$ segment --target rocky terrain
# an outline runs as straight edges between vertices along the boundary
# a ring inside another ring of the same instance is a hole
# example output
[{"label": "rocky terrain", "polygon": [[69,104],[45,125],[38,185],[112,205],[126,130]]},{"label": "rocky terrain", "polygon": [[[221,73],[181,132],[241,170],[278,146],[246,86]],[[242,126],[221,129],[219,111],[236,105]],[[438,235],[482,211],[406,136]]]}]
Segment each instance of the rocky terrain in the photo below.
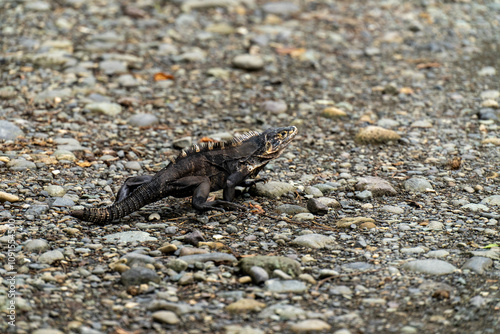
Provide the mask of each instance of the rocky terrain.
[{"label": "rocky terrain", "polygon": [[[46,334],[239,333],[500,333],[500,56],[500,1],[389,1],[121,0],[0,1],[0,264],[1,332]],[[148,206],[114,224],[100,226],[78,221],[68,215],[69,210],[109,205],[126,177],[157,172],[191,144],[229,139],[245,131],[295,124],[300,132],[282,156],[271,163],[261,175],[271,181],[245,192],[235,200],[249,210],[199,213],[191,209],[190,200],[169,198]]]}]

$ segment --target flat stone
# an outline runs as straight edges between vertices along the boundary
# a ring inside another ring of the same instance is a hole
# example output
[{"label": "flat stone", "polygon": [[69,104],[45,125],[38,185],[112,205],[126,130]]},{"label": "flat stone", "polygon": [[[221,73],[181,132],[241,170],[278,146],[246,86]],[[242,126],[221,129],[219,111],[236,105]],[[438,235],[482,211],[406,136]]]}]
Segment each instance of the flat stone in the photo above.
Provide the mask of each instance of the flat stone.
[{"label": "flat stone", "polygon": [[49,249],[49,245],[47,241],[43,239],[32,239],[34,240],[29,240],[24,246],[24,250],[28,253],[32,253],[30,252],[36,253],[45,251]]},{"label": "flat stone", "polygon": [[65,333],[57,329],[49,328],[45,328],[43,329],[38,329],[33,331],[32,334],[63,334]]},{"label": "flat stone", "polygon": [[500,195],[494,195],[487,197],[482,200],[481,203],[483,204],[495,206],[500,206]]},{"label": "flat stone", "polygon": [[246,54],[242,54],[233,58],[232,63],[234,67],[247,70],[259,70],[263,68],[264,67],[264,63],[263,58],[257,55]]},{"label": "flat stone", "polygon": [[146,284],[151,282],[160,283],[160,278],[156,272],[148,268],[140,266],[135,266],[121,274],[121,280],[122,284],[126,286],[135,285]]},{"label": "flat stone", "polygon": [[387,143],[391,141],[397,141],[402,137],[394,131],[376,126],[369,126],[364,128],[360,129],[355,138],[356,142],[367,144],[380,144]]},{"label": "flat stone", "polygon": [[309,320],[304,320],[291,325],[290,330],[295,333],[308,333],[315,332],[328,331],[332,328],[331,327],[328,323],[322,320],[318,319],[307,319]]},{"label": "flat stone", "polygon": [[133,252],[125,254],[121,258],[121,260],[125,260],[125,263],[130,267],[136,266],[137,265],[144,266],[147,264],[154,264],[156,260],[152,257],[138,252]]},{"label": "flat stone", "polygon": [[280,213],[284,213],[289,215],[293,215],[299,213],[307,213],[308,211],[307,209],[298,205],[288,204],[282,204],[276,208],[276,212]]},{"label": "flat stone", "polygon": [[425,192],[433,189],[433,188],[429,181],[425,178],[413,177],[413,178],[406,180],[404,184],[405,189],[410,192]]},{"label": "flat stone", "polygon": [[404,213],[404,209],[396,206],[389,205],[385,205],[381,207],[380,210],[383,211],[390,213],[397,214],[402,214]]},{"label": "flat stone", "polygon": [[262,310],[258,315],[258,319],[265,319],[274,318],[278,315],[280,320],[297,320],[302,318],[306,316],[306,311],[301,308],[296,306],[279,303],[279,304],[272,305]]},{"label": "flat stone", "polygon": [[354,224],[355,225],[359,226],[365,223],[374,223],[375,221],[374,219],[367,217],[345,217],[336,222],[337,227],[346,228],[347,228]]},{"label": "flat stone", "polygon": [[448,256],[450,253],[448,251],[444,250],[435,250],[433,251],[429,251],[426,255],[429,257],[436,258],[440,258]]},{"label": "flat stone", "polygon": [[425,260],[421,260],[411,261],[404,264],[403,268],[410,271],[420,273],[434,275],[442,275],[452,273],[458,268],[445,261],[434,259],[427,259]]},{"label": "flat stone", "polygon": [[474,256],[466,261],[462,267],[462,269],[468,269],[473,271],[477,273],[478,274],[482,274],[489,268],[493,265],[493,263],[492,259],[486,257]]},{"label": "flat stone", "polygon": [[50,201],[50,206],[53,207],[73,207],[75,204],[73,200],[69,198],[65,197],[57,197],[52,201]]},{"label": "flat stone", "polygon": [[255,187],[255,193],[259,196],[267,197],[272,198],[278,198],[287,193],[295,191],[295,187],[291,184],[286,182],[281,182],[272,181],[265,183],[257,183]]},{"label": "flat stone", "polygon": [[348,116],[347,115],[347,113],[341,109],[336,107],[330,107],[323,109],[319,116],[330,119],[336,119],[344,117]]},{"label": "flat stone", "polygon": [[136,114],[132,116],[128,119],[128,123],[132,126],[139,127],[145,127],[160,123],[159,122],[159,120],[154,114],[140,113],[141,114]]},{"label": "flat stone", "polygon": [[464,205],[460,208],[463,210],[474,212],[482,211],[483,212],[488,212],[490,211],[489,207],[483,204],[477,204],[472,203]]},{"label": "flat stone", "polygon": [[24,136],[24,132],[18,127],[13,123],[8,121],[2,120],[0,120],[0,140],[14,140],[20,137]]},{"label": "flat stone", "polygon": [[189,264],[193,264],[197,262],[205,262],[209,261],[220,262],[237,262],[237,259],[233,255],[225,253],[215,252],[213,253],[199,254],[184,256],[180,258],[182,260]]},{"label": "flat stone", "polygon": [[49,185],[43,188],[49,194],[49,196],[56,197],[61,197],[65,195],[66,194],[66,190],[61,186],[55,185]]},{"label": "flat stone", "polygon": [[41,263],[51,264],[57,261],[62,260],[64,259],[64,255],[58,250],[51,250],[53,251],[48,251],[42,254],[38,257],[38,262]]},{"label": "flat stone", "polygon": [[116,116],[121,113],[122,109],[121,105],[115,103],[105,102],[96,102],[94,103],[90,103],[85,106],[85,109],[87,109],[93,112],[95,112],[103,114],[110,116]]},{"label": "flat stone", "polygon": [[157,311],[152,314],[152,319],[158,322],[165,323],[163,324],[173,325],[177,324],[181,321],[180,320],[176,314],[174,312],[170,311]]},{"label": "flat stone", "polygon": [[272,279],[265,282],[265,286],[268,291],[279,293],[303,293],[307,291],[307,287],[305,283],[301,281],[297,280],[282,280]]},{"label": "flat stone", "polygon": [[184,137],[175,140],[172,142],[172,146],[177,149],[181,149],[179,150],[185,149],[191,146],[192,144],[192,138],[190,137]]},{"label": "flat stone", "polygon": [[4,202],[8,201],[9,202],[16,202],[20,200],[20,198],[16,195],[15,195],[1,191],[0,192],[0,202]]},{"label": "flat stone", "polygon": [[22,171],[30,169],[37,169],[36,165],[34,162],[25,160],[26,159],[19,158],[21,159],[16,159],[10,160],[7,164],[7,168],[8,166],[11,170],[18,171]]},{"label": "flat stone", "polygon": [[[55,158],[59,161],[63,160],[70,161],[76,161],[77,159],[74,153],[71,152],[71,150],[61,149],[57,149],[53,154]],[[77,147],[70,147],[74,150],[80,149]]]},{"label": "flat stone", "polygon": [[277,101],[265,101],[261,103],[261,109],[265,112],[269,112],[269,113],[277,115],[286,112],[288,108],[286,102],[282,101],[283,100],[279,100]]},{"label": "flat stone", "polygon": [[125,168],[129,170],[141,171],[142,169],[142,168],[141,164],[137,161],[129,161],[125,163]]},{"label": "flat stone", "polygon": [[283,2],[274,2],[266,3],[262,5],[262,10],[267,13],[270,14],[287,16],[295,14],[300,12],[301,8],[292,2],[281,1]]},{"label": "flat stone", "polygon": [[311,221],[315,219],[315,216],[311,213],[298,213],[293,216],[292,219],[299,222],[306,221]]},{"label": "flat stone", "polygon": [[237,301],[232,303],[225,307],[225,310],[230,313],[234,313],[238,314],[240,313],[245,314],[253,312],[257,312],[264,308],[267,305],[254,299],[247,298],[245,299],[241,299]]},{"label": "flat stone", "polygon": [[412,123],[411,126],[413,128],[432,128],[433,126],[433,125],[430,121],[426,120],[420,120]]},{"label": "flat stone", "polygon": [[242,258],[239,262],[239,267],[244,274],[251,275],[251,268],[255,266],[261,267],[267,271],[268,275],[272,274],[274,270],[279,269],[289,275],[293,277],[297,277],[301,272],[301,267],[299,262],[290,258],[282,256],[255,256],[253,257],[248,257]]},{"label": "flat stone", "polygon": [[128,71],[127,67],[127,63],[123,61],[111,60],[105,60],[101,62],[100,61],[99,67],[105,74],[110,75],[125,73]]},{"label": "flat stone", "polygon": [[155,241],[158,239],[156,237],[152,237],[149,233],[141,231],[129,231],[125,232],[120,232],[111,234],[104,236],[104,239],[109,242],[117,243],[122,242],[124,243],[139,242]]},{"label": "flat stone", "polygon": [[382,196],[387,195],[392,196],[397,194],[397,192],[391,184],[391,183],[384,179],[377,177],[368,176],[366,177],[360,178],[355,186],[356,190],[361,191],[368,190],[375,196]]},{"label": "flat stone", "polygon": [[319,234],[308,234],[297,237],[290,243],[293,245],[311,248],[318,249],[323,248],[327,246],[335,243],[335,240],[331,237]]}]

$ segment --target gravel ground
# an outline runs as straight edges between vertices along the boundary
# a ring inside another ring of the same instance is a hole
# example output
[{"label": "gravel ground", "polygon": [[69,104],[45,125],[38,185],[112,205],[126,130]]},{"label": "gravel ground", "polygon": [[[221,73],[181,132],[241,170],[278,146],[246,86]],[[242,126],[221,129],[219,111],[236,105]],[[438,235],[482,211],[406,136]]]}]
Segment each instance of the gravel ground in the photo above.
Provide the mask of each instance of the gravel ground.
[{"label": "gravel ground", "polygon": [[[333,1],[185,0],[114,0],[0,1],[0,163],[1,299],[2,313],[1,332],[48,334],[67,333],[306,333],[500,333],[500,151],[500,33],[500,3],[496,1]],[[300,133],[284,154],[261,174],[271,180],[236,199],[252,208],[246,211],[196,213],[187,199],[167,199],[148,206],[113,225],[97,226],[68,217],[68,210],[110,204],[118,188],[128,176],[155,173],[183,148],[206,137],[222,141],[244,131],[296,125]]]}]

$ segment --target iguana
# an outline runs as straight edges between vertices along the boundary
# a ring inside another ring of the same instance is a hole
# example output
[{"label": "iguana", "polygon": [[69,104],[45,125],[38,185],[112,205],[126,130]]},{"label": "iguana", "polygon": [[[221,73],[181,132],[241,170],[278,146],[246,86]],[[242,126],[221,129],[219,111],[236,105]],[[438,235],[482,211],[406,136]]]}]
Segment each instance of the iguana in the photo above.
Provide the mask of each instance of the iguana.
[{"label": "iguana", "polygon": [[[297,127],[291,127],[272,128],[260,133],[253,131],[237,136],[233,140],[226,142],[209,142],[202,145],[194,145],[188,149],[182,151],[174,161],[154,175],[142,175],[128,178],[121,187],[113,204],[104,208],[87,208],[70,212],[72,216],[85,221],[102,224],[109,223],[120,219],[148,204],[155,202],[168,196],[180,198],[192,195],[192,207],[200,211],[211,210],[223,210],[222,207],[231,208],[243,207],[232,202],[235,196],[235,186],[242,186],[249,187],[264,179],[254,179],[267,163],[279,156],[297,134]],[[207,201],[210,192],[223,189],[223,200]]]}]

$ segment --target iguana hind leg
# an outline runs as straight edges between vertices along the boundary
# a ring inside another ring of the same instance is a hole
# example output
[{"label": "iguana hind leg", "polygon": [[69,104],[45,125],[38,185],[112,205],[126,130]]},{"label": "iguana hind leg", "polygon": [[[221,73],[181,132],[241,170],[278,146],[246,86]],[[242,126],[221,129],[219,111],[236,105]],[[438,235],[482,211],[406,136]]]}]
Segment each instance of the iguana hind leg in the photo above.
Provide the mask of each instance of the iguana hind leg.
[{"label": "iguana hind leg", "polygon": [[119,190],[116,197],[115,202],[116,203],[120,202],[127,197],[136,189],[143,184],[150,182],[153,177],[153,175],[142,175],[140,176],[130,177],[126,179],[124,183]]}]

